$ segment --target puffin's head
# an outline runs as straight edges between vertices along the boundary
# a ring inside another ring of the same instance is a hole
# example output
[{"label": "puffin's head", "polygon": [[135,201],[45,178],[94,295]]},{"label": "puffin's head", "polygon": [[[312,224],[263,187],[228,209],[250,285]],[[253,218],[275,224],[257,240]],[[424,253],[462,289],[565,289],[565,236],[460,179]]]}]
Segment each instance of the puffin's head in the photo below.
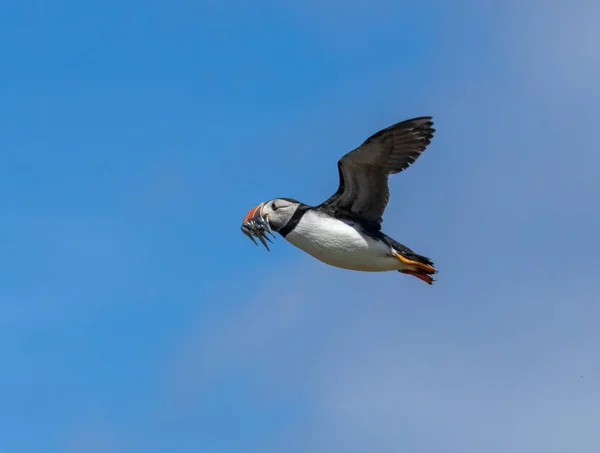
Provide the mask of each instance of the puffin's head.
[{"label": "puffin's head", "polygon": [[269,233],[274,236],[272,232],[281,230],[289,221],[301,203],[289,198],[277,198],[272,200],[262,203],[248,211],[242,222],[242,232],[252,239],[256,243],[253,237],[258,237],[268,251],[268,247],[264,239],[270,240],[265,233]]}]

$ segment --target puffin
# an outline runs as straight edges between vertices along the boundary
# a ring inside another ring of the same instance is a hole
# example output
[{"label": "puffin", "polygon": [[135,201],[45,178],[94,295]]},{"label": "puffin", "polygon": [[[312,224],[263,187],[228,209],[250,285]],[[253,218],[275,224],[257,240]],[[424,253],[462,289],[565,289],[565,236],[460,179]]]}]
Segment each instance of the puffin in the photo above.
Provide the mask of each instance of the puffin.
[{"label": "puffin", "polygon": [[421,255],[382,232],[383,214],[389,200],[388,175],[400,173],[413,164],[429,145],[435,132],[431,115],[402,121],[383,129],[366,139],[363,143],[340,158],[338,162],[339,188],[329,199],[314,207],[291,198],[276,198],[262,202],[248,211],[244,217],[241,228],[242,232],[258,245],[256,238],[269,250],[267,241],[272,242],[268,235],[274,238],[276,233],[294,246],[325,264],[352,271],[373,272],[396,271],[416,277],[430,285],[434,283],[433,275],[438,272],[430,258]]}]

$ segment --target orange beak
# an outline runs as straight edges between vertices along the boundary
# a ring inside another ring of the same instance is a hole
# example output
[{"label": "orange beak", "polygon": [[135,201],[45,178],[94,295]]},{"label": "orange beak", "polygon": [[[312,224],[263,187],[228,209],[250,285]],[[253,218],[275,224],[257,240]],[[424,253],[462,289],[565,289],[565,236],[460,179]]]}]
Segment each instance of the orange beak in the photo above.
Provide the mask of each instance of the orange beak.
[{"label": "orange beak", "polygon": [[245,216],[243,220],[242,225],[256,217],[261,216],[262,216],[262,209],[265,204],[265,201],[257,206],[251,209]]}]

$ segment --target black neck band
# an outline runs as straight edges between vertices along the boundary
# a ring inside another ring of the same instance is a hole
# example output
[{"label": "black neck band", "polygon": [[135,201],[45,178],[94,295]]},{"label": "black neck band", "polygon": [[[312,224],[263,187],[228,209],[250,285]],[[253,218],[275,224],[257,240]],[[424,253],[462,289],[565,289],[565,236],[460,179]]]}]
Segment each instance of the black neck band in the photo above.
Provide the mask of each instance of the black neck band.
[{"label": "black neck band", "polygon": [[300,204],[290,219],[278,232],[285,238],[289,232],[293,230],[297,226],[300,221],[302,217],[310,208],[308,205]]}]

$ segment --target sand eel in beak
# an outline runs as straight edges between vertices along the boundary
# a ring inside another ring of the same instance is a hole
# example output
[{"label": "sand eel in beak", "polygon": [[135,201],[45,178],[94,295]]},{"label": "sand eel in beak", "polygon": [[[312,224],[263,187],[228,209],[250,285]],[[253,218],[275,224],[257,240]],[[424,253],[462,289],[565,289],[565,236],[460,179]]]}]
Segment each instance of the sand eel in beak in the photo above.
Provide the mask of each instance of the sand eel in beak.
[{"label": "sand eel in beak", "polygon": [[310,206],[290,198],[277,198],[260,204],[249,211],[243,219],[241,231],[256,243],[255,237],[267,248],[268,234],[278,233],[289,242],[324,263],[344,269],[370,272],[397,271],[414,276],[431,285],[434,280],[432,275],[438,272],[429,258],[420,255],[385,234],[381,230],[382,216],[389,200],[388,176],[406,169],[420,156],[429,144],[435,131],[430,117],[420,117],[398,123],[376,133],[338,161],[339,187],[336,193],[318,206]]},{"label": "sand eel in beak", "polygon": [[273,238],[275,237],[269,224],[268,219],[263,216],[262,209],[265,203],[261,203],[261,204],[251,209],[244,218],[242,227],[241,228],[243,233],[247,236],[257,245],[254,237],[258,238],[268,251],[270,251],[268,246],[265,240],[272,242],[266,234],[267,233],[271,234]]}]

